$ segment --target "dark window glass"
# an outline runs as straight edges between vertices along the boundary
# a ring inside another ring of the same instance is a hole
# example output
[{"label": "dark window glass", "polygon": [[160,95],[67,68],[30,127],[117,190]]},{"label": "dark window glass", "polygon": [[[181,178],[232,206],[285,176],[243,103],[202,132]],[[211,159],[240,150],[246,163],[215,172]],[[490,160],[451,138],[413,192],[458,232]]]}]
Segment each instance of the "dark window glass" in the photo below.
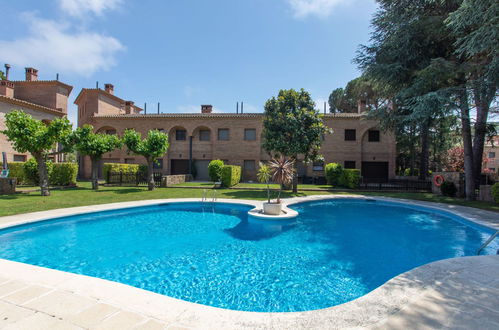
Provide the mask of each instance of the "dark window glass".
[{"label": "dark window glass", "polygon": [[157,159],[156,162],[153,163],[153,169],[163,169],[163,159]]},{"label": "dark window glass", "polygon": [[356,141],[356,130],[354,129],[345,129],[345,141]]},{"label": "dark window glass", "polygon": [[255,169],[255,161],[253,160],[244,160],[244,170],[247,171],[254,171]]},{"label": "dark window glass", "polygon": [[313,165],[313,171],[323,171],[324,169],[324,163],[322,162],[314,162]]},{"label": "dark window glass", "polygon": [[111,129],[107,130],[104,132],[108,135],[116,135],[117,132],[115,131],[117,130]]},{"label": "dark window glass", "polygon": [[244,132],[244,140],[251,141],[257,140],[256,139],[256,129],[245,129]]},{"label": "dark window glass", "polygon": [[355,169],[356,167],[356,162],[354,161],[345,161],[344,164],[344,168],[347,169]]},{"label": "dark window glass", "polygon": [[229,129],[218,129],[218,140],[227,141],[229,140]]},{"label": "dark window glass", "polygon": [[13,159],[15,163],[16,162],[25,162],[27,158],[27,156],[25,155],[14,155]]},{"label": "dark window glass", "polygon": [[371,142],[379,142],[380,140],[380,131],[378,130],[370,130],[368,133],[368,141]]},{"label": "dark window glass", "polygon": [[210,130],[200,130],[199,133],[199,140],[202,141],[210,141],[211,137]]},{"label": "dark window glass", "polygon": [[177,129],[179,130],[176,130],[176,140],[179,141],[185,141],[186,139],[186,130],[181,129]]},{"label": "dark window glass", "polygon": [[134,158],[125,158],[125,164],[134,164],[135,160]]},{"label": "dark window glass", "polygon": [[495,158],[496,157],[496,153],[494,152],[489,152],[488,157],[489,158]]}]

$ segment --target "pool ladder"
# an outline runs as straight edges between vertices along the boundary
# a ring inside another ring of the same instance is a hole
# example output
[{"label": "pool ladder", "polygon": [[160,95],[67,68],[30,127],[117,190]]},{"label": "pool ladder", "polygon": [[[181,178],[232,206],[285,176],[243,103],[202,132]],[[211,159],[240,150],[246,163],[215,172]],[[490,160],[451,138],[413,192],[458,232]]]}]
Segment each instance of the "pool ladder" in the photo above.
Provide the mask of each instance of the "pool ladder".
[{"label": "pool ladder", "polygon": [[[213,189],[212,191],[211,189],[211,198],[212,202],[216,202],[217,200],[217,191]],[[202,198],[202,202],[206,202],[208,199],[208,190],[204,189],[203,191]]]},{"label": "pool ladder", "polygon": [[[499,230],[492,234],[491,237],[478,249],[476,254],[479,256],[483,249],[484,250],[499,234]],[[499,255],[499,251],[498,249],[498,253]]]}]

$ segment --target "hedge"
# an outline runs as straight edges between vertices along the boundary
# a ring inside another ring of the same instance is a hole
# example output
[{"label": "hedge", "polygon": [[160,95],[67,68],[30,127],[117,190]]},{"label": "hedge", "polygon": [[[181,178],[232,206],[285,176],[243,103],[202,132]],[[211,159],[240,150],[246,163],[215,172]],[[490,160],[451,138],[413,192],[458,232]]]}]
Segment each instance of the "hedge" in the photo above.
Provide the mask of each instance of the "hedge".
[{"label": "hedge", "polygon": [[131,183],[136,181],[135,175],[138,173],[147,173],[147,165],[135,164],[108,163],[103,163],[103,174],[105,181],[108,178],[107,173],[110,172],[117,173],[130,174],[130,176],[123,176],[123,182]]},{"label": "hedge", "polygon": [[239,166],[230,165],[226,165],[222,168],[221,181],[223,186],[226,187],[231,187],[236,185],[240,182],[241,176],[241,167]]},{"label": "hedge", "polygon": [[61,186],[76,185],[76,181],[78,172],[78,164],[65,162],[66,163],[55,163],[53,164],[49,179],[50,184],[56,186]]},{"label": "hedge", "polygon": [[358,187],[360,182],[361,173],[360,170],[356,169],[343,169],[342,175],[340,176],[339,181],[339,185],[344,186],[342,187],[353,189]]},{"label": "hedge", "polygon": [[213,160],[209,163],[208,167],[208,171],[211,181],[216,182],[220,181],[221,179],[222,174],[222,170],[224,166],[224,162],[221,160]]},{"label": "hedge", "polygon": [[496,183],[492,186],[492,190],[491,193],[493,198],[496,203],[499,203],[499,182],[497,183]]},{"label": "hedge", "polygon": [[340,164],[334,163],[328,163],[325,167],[325,174],[328,185],[337,186],[339,185],[339,180],[343,172],[343,168]]},{"label": "hedge", "polygon": [[[31,184],[38,185],[39,185],[39,177],[38,166],[37,162],[33,157],[26,162],[24,163],[23,168],[26,179],[27,182]],[[53,162],[51,161],[47,161],[46,163],[47,167],[47,171],[49,176],[49,185],[50,183],[50,178],[53,168]]]},{"label": "hedge", "polygon": [[[18,185],[27,183],[27,180],[25,175],[23,165],[24,167],[24,162],[8,162],[9,174],[8,178],[17,178],[17,183]],[[3,165],[2,161],[0,162],[0,169]]]}]

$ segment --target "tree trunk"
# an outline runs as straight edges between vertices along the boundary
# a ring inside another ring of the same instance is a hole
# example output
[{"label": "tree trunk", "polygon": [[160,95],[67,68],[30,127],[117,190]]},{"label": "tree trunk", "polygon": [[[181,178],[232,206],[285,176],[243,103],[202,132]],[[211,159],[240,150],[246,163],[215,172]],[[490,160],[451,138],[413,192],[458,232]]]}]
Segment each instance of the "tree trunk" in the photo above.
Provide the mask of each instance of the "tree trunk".
[{"label": "tree trunk", "polygon": [[154,174],[154,169],[153,165],[155,160],[153,159],[147,159],[148,167],[148,190],[151,191],[155,189]]},{"label": "tree trunk", "polygon": [[92,165],[92,189],[94,190],[98,190],[99,188],[98,176],[99,164],[99,160],[101,159],[97,159],[91,158]]},{"label": "tree trunk", "polygon": [[39,182],[40,187],[42,196],[50,196],[49,185],[49,180],[47,166],[45,157],[40,153],[33,154],[33,155],[38,164]]},{"label": "tree trunk", "polygon": [[298,191],[297,187],[298,185],[298,180],[297,165],[298,157],[296,156],[294,157],[293,168],[293,173],[292,188],[292,192],[296,194]]},{"label": "tree trunk", "polygon": [[464,152],[465,183],[465,192],[467,200],[475,200],[475,174],[473,169],[474,165],[473,158],[472,137],[471,134],[471,123],[469,110],[468,95],[465,87],[459,93],[460,110],[461,114],[462,132]]},{"label": "tree trunk", "polygon": [[428,175],[429,155],[429,125],[428,121],[426,121],[422,124],[421,131],[421,149],[419,178],[422,180],[426,179]]},{"label": "tree trunk", "polygon": [[487,121],[489,109],[489,104],[482,93],[476,88],[474,91],[474,95],[476,106],[476,119],[474,132],[473,145],[473,167],[475,182],[476,187],[478,187],[480,180],[482,168],[484,145],[487,132]]},{"label": "tree trunk", "polygon": [[415,164],[415,157],[416,152],[415,148],[414,134],[415,128],[413,127],[411,127],[411,136],[410,140],[413,141],[414,141],[414,143],[411,143],[410,152],[410,170],[409,174],[410,176],[414,176]]}]

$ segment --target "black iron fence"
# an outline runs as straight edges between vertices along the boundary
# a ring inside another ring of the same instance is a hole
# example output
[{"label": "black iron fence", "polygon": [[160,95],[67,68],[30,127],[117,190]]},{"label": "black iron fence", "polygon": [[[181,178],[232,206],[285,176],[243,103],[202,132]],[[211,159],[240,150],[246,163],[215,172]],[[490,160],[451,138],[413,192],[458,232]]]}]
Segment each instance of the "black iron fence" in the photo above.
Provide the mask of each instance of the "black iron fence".
[{"label": "black iron fence", "polygon": [[420,192],[432,192],[432,181],[420,180],[417,181],[413,180],[407,180],[393,179],[383,182],[377,182],[368,180],[364,180],[360,183],[359,188],[364,190],[385,191],[397,191]]},{"label": "black iron fence", "polygon": [[[148,178],[147,173],[142,172],[134,173],[130,173],[114,172],[108,171],[106,175],[106,184],[124,185],[143,186],[148,186]],[[160,187],[162,178],[162,173],[154,173],[155,186]]]}]

